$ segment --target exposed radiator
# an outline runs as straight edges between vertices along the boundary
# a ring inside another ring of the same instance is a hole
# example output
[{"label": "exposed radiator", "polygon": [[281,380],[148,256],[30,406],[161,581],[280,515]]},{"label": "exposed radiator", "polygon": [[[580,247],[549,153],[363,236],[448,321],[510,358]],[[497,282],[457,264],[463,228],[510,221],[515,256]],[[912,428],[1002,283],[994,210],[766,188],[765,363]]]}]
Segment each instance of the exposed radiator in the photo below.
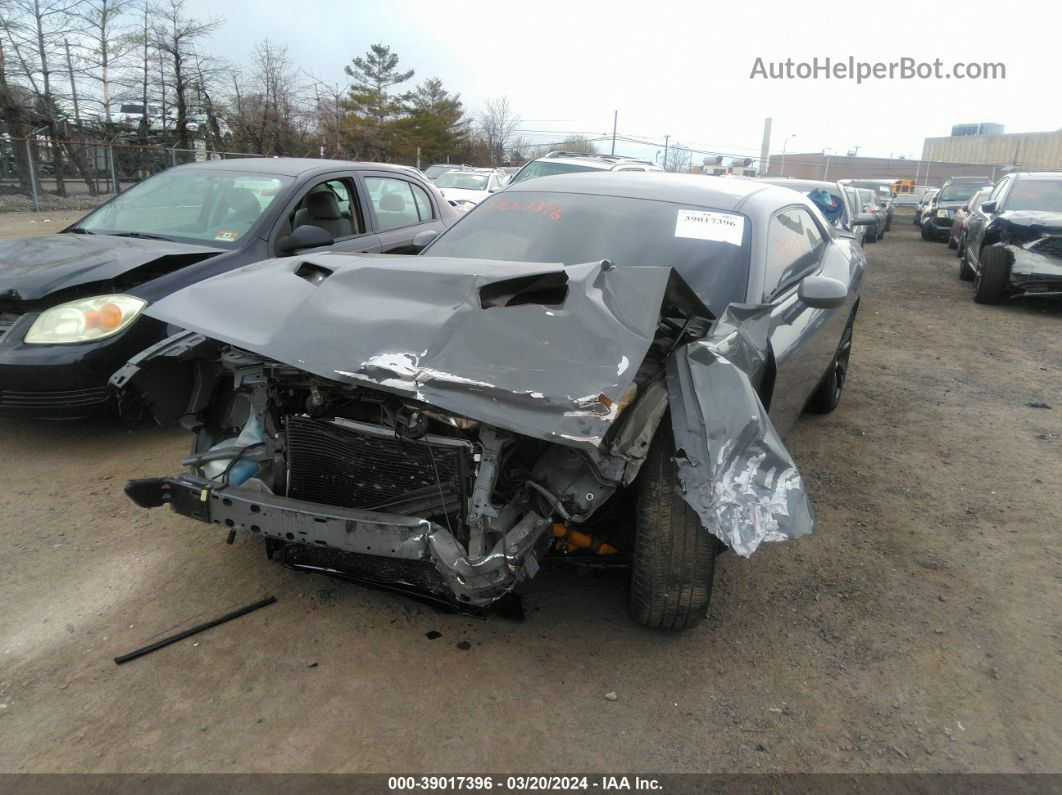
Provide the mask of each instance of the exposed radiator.
[{"label": "exposed radiator", "polygon": [[430,435],[415,442],[397,438],[391,429],[347,420],[330,421],[290,415],[287,419],[288,496],[317,503],[428,517],[449,513],[462,513],[469,486],[472,446],[468,441]]}]

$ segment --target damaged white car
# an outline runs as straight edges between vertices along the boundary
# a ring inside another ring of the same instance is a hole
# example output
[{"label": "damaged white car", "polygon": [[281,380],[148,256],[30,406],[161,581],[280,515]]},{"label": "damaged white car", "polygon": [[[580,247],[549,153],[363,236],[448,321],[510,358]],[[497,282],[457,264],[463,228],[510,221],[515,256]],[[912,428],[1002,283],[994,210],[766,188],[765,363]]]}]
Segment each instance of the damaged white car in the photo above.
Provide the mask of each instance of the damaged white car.
[{"label": "damaged white car", "polygon": [[138,394],[161,422],[180,422],[196,434],[185,475],[131,481],[126,493],[142,507],[162,506],[229,532],[262,536],[271,557],[292,566],[422,595],[466,609],[484,608],[525,584],[550,555],[630,568],[630,609],[635,620],[652,627],[689,628],[706,614],[717,552],[725,548],[747,557],[761,544],[811,533],[813,519],[806,488],[780,437],[805,407],[824,412],[835,408],[844,386],[865,261],[852,236],[826,222],[802,194],[762,183],[673,175],[562,175],[522,183],[490,198],[415,257],[321,254],[267,261],[190,286],[148,308],[147,314],[185,330],[138,356],[111,378],[115,388]]}]

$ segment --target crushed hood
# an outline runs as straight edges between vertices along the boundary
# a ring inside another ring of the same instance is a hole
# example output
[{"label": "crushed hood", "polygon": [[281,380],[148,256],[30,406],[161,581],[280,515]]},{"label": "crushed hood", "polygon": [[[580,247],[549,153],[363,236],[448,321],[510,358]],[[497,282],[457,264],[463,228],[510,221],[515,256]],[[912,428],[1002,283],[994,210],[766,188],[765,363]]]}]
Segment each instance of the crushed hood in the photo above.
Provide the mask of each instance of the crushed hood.
[{"label": "crushed hood", "polygon": [[155,318],[334,381],[368,384],[525,435],[573,446],[598,447],[619,413],[617,405],[629,387],[655,336],[664,303],[707,319],[712,315],[674,270],[658,266],[612,268],[608,263],[596,262],[571,266],[416,256],[327,255],[269,260],[194,284],[157,302],[147,312]]},{"label": "crushed hood", "polygon": [[1049,235],[1062,235],[1062,213],[1045,211],[1006,211],[994,217],[993,225],[1015,230],[1016,232],[1025,233],[1026,237],[1034,238]]},{"label": "crushed hood", "polygon": [[182,264],[190,264],[224,252],[220,249],[156,240],[146,240],[105,235],[65,234],[0,241],[0,297],[15,300],[35,300],[66,289],[114,279],[142,266],[167,258],[180,258]]}]

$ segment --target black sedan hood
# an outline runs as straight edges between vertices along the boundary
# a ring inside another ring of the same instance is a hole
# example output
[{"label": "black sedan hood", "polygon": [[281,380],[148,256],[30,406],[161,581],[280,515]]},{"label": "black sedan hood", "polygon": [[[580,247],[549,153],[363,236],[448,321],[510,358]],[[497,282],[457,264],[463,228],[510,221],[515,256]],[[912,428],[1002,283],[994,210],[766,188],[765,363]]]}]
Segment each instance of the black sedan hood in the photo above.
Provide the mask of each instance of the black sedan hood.
[{"label": "black sedan hood", "polygon": [[1037,237],[1047,235],[1062,235],[1062,213],[1045,211],[1006,211],[995,217],[994,222],[998,225],[1015,229],[1027,230],[1030,236]]},{"label": "black sedan hood", "polygon": [[219,249],[159,240],[149,240],[108,235],[63,234],[0,241],[0,298],[15,300],[37,300],[54,293],[90,284],[107,283],[125,275],[127,284],[131,285],[147,279],[136,279],[135,270],[150,265],[152,276],[186,266],[224,252]]}]

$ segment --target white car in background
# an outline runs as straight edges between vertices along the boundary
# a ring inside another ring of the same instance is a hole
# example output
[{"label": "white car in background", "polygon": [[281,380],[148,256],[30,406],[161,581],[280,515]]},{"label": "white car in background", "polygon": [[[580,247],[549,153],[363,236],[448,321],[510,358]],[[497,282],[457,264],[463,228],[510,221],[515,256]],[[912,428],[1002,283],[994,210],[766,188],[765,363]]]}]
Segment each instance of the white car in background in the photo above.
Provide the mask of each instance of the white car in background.
[{"label": "white car in background", "polygon": [[459,209],[467,211],[491,194],[501,190],[506,181],[504,173],[494,169],[468,169],[448,171],[436,178],[435,185],[447,200]]}]

